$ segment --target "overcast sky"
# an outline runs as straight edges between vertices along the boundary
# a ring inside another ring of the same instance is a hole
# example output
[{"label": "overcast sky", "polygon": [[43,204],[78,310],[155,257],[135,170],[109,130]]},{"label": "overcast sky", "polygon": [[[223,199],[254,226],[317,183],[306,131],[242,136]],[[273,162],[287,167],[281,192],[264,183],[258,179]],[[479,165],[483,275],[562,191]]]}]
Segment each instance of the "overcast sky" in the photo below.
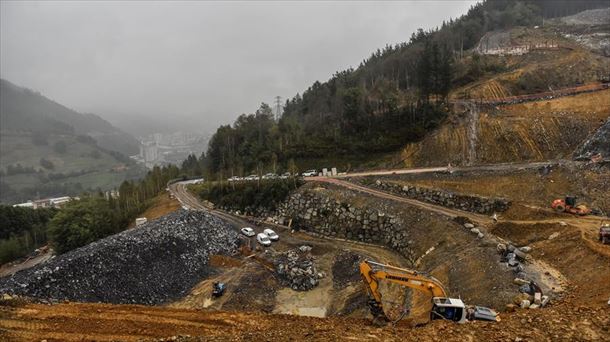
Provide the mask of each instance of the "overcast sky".
[{"label": "overcast sky", "polygon": [[388,43],[407,41],[413,31],[420,27],[427,29],[441,24],[443,20],[464,14],[475,1],[420,1],[254,2],[162,2],[76,1],[54,2],[3,1],[0,6],[0,76],[14,83],[36,90],[60,103],[82,112],[93,112],[116,122],[118,115],[147,116],[153,118],[195,118],[190,128],[212,131],[221,123],[231,123],[239,114],[253,112],[261,102],[272,103],[276,95],[286,98],[302,92],[316,80],[325,81],[336,71],[355,66],[372,52]]}]

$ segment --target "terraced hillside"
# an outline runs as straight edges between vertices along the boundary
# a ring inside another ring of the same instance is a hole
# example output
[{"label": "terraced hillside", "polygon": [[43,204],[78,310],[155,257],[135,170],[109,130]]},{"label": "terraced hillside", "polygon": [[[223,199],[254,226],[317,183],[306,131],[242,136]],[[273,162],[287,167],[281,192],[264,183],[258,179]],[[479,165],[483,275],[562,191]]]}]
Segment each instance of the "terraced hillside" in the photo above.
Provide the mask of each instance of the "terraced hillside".
[{"label": "terraced hillside", "polygon": [[539,161],[559,159],[571,159],[574,152],[581,143],[603,125],[610,114],[610,90],[601,91],[551,99],[494,107],[483,107],[477,115],[476,122],[472,122],[472,111],[457,107],[460,112],[454,115],[440,128],[419,142],[406,146],[400,156],[401,164],[406,167],[446,165],[450,162],[454,165],[464,165],[468,163],[470,150],[474,147],[475,163],[480,164],[528,161]]}]

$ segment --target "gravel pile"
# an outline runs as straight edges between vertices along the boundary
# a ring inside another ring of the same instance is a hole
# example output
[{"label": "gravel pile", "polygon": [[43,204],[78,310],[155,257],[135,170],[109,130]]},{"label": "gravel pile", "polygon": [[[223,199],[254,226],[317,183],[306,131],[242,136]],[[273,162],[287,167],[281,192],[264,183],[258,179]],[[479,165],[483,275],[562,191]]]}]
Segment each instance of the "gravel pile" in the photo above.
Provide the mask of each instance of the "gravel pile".
[{"label": "gravel pile", "polygon": [[318,285],[320,279],[324,275],[318,272],[314,262],[314,257],[309,253],[312,247],[306,246],[300,246],[302,247],[279,254],[274,257],[274,264],[279,281],[283,285],[298,291],[306,291],[311,289]]},{"label": "gravel pile", "polygon": [[187,211],[179,211],[137,227],[103,239],[62,255],[56,257],[48,262],[0,279],[0,293],[17,294],[47,300],[60,300],[117,303],[159,304],[184,296],[192,287],[209,274],[211,269],[207,266],[210,255],[216,254],[231,253],[237,249],[237,233],[227,224],[215,217],[203,212]]}]

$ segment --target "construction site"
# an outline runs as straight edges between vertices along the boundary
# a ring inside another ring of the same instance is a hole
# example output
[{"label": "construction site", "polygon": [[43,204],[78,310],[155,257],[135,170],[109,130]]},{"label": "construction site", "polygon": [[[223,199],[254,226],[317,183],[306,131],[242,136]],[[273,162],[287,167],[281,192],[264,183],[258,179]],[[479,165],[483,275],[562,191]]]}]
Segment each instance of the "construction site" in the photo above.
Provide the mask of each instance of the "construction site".
[{"label": "construction site", "polygon": [[[506,33],[486,35],[479,45],[479,52],[513,67],[508,71],[461,87],[451,94],[452,114],[431,134],[405,147],[392,158],[393,168],[362,170],[334,176],[311,176],[272,211],[258,211],[256,216],[217,208],[200,200],[188,182],[173,182],[155,201],[155,205],[141,215],[147,222],[59,256],[44,255],[0,269],[0,339],[10,341],[247,341],[270,340],[293,341],[381,340],[386,341],[610,341],[610,84],[593,71],[608,67],[607,45],[576,38],[578,31],[521,28]],[[521,94],[516,81],[525,74],[540,74],[569,67],[571,71],[557,83],[564,86],[549,92]],[[280,238],[266,246],[241,231],[250,226],[256,234],[271,228]],[[570,25],[575,19],[570,16],[554,28]],[[575,82],[576,75],[587,84]]]}]

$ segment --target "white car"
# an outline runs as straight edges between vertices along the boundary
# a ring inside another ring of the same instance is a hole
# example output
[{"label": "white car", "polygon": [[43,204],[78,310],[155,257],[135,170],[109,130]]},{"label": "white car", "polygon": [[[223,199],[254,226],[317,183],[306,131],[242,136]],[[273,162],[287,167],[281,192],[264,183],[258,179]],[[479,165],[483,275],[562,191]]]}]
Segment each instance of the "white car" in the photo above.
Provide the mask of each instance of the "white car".
[{"label": "white car", "polygon": [[264,229],[263,233],[267,235],[268,236],[270,240],[274,241],[278,241],[280,236],[271,229]]},{"label": "white car", "polygon": [[264,175],[263,174],[262,179],[268,180],[271,179],[275,179],[279,177],[274,173],[269,173]]},{"label": "white car", "polygon": [[241,229],[241,233],[245,235],[246,236],[251,237],[255,235],[257,235],[256,234],[253,228],[249,227],[245,227]]},{"label": "white car", "polygon": [[268,236],[264,233],[258,233],[256,237],[258,243],[259,243],[264,246],[269,246],[271,245],[271,241]]},{"label": "white car", "polygon": [[250,175],[244,178],[246,179],[244,180],[248,181],[252,181],[259,180],[259,176],[255,175]]},{"label": "white car", "polygon": [[317,171],[314,169],[310,170],[308,170],[302,173],[302,176],[305,177],[317,176]]}]

